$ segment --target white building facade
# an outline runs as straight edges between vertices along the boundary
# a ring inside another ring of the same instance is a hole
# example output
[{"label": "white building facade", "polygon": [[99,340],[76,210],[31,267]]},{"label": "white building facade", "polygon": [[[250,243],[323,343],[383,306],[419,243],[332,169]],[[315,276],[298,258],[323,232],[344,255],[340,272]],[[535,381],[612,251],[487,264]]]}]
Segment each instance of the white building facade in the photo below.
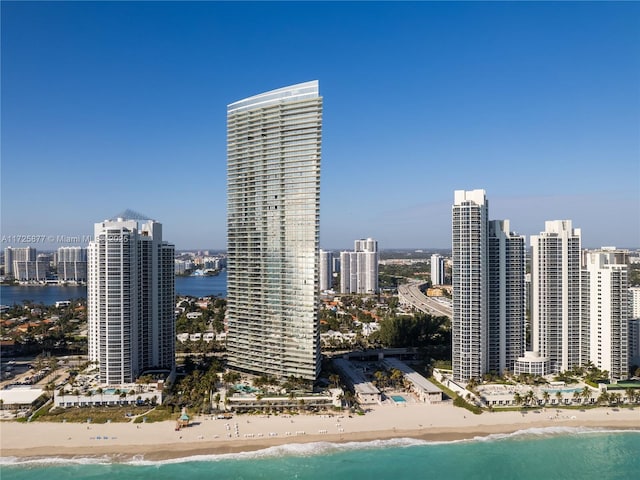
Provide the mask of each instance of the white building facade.
[{"label": "white building facade", "polygon": [[629,294],[630,314],[631,318],[640,319],[640,287],[630,287],[629,290]]},{"label": "white building facade", "polygon": [[69,247],[60,247],[57,252],[57,266],[58,280],[64,282],[70,281],[79,282],[86,282],[87,278],[87,248],[76,246],[71,246]]},{"label": "white building facade", "polygon": [[502,375],[506,371],[513,372],[517,360],[525,354],[525,321],[526,317],[525,304],[525,238],[510,231],[510,220],[490,220],[489,225],[488,266],[489,270],[488,355],[488,371]]},{"label": "white building facade", "polygon": [[36,260],[37,252],[35,248],[31,247],[16,248],[10,247],[6,247],[4,251],[5,276],[14,277],[14,262],[35,262]]},{"label": "white building facade", "polygon": [[445,284],[445,258],[438,254],[433,254],[430,259],[431,281],[432,286],[441,285]]},{"label": "white building facade", "polygon": [[341,293],[376,294],[378,290],[379,256],[378,245],[377,241],[371,238],[359,239],[354,241],[354,251],[344,251],[340,253],[341,277]]},{"label": "white building facade", "polygon": [[484,190],[474,190],[470,191],[458,190],[454,192],[454,204],[452,208],[452,277],[453,299],[452,340],[452,363],[454,379],[458,381],[467,381],[473,378],[481,378],[488,369],[488,231],[488,204]]},{"label": "white building facade", "polygon": [[611,380],[628,379],[629,363],[629,322],[630,314],[629,307],[628,270],[624,256],[612,249],[595,250],[585,252],[585,266],[588,273],[588,306],[590,331],[589,340],[590,361],[599,369],[608,371]]},{"label": "white building facade", "polygon": [[119,218],[94,224],[94,241],[90,242],[88,250],[88,286],[87,291],[89,359],[99,364],[101,383],[116,385],[133,382],[145,369],[161,369],[172,370],[175,365],[175,321],[174,246],[162,241],[162,224],[151,220],[141,225],[134,219]]},{"label": "white building facade", "polygon": [[586,363],[588,356],[588,347],[589,325],[584,320],[582,294],[581,261],[581,230],[573,228],[570,220],[545,221],[545,230],[538,235],[531,236],[531,313],[533,350],[548,359],[551,373],[561,372]]},{"label": "white building facade", "polygon": [[318,376],[320,366],[319,326],[317,317],[318,297],[320,161],[321,153],[322,104],[317,80],[271,91],[230,104],[227,109],[227,155],[228,219],[227,300],[228,332],[227,345],[229,365],[236,369],[253,373],[264,373],[280,377],[294,376],[312,380]]},{"label": "white building facade", "polygon": [[329,290],[332,288],[333,272],[333,252],[330,251],[320,250],[319,267],[319,288],[321,292]]}]

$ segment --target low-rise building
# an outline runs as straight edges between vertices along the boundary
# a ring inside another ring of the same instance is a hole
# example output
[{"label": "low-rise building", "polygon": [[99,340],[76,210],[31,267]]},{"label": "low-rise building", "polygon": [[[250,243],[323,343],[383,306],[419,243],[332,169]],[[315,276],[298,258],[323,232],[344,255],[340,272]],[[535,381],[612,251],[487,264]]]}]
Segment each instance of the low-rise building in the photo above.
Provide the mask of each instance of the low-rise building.
[{"label": "low-rise building", "polygon": [[350,361],[342,358],[338,358],[333,360],[334,365],[338,370],[349,388],[352,388],[358,401],[361,405],[374,404],[380,404],[382,398],[380,390],[371,382],[366,379],[363,371],[354,366]]},{"label": "low-rise building", "polygon": [[44,390],[40,388],[35,388],[30,386],[20,385],[9,385],[0,391],[0,395],[1,405],[0,409],[5,410],[16,410],[29,409],[44,392]]},{"label": "low-rise building", "polygon": [[341,401],[342,389],[332,389],[324,393],[318,394],[304,394],[292,396],[283,395],[277,396],[273,395],[263,396],[256,394],[236,394],[227,398],[226,407],[230,410],[240,413],[269,410],[281,412],[297,410],[301,408],[309,410],[326,410],[334,407],[338,408],[341,407]]},{"label": "low-rise building", "polygon": [[411,390],[418,398],[422,403],[439,403],[443,401],[443,392],[434,384],[403,362],[395,358],[385,358],[382,363],[389,369],[396,369],[403,373],[404,378],[410,386]]},{"label": "low-rise building", "polygon": [[85,389],[64,389],[57,390],[54,394],[54,405],[61,408],[76,407],[101,406],[128,405],[140,405],[148,403],[153,404],[161,404],[163,399],[162,381],[146,385],[138,384],[111,385],[107,388],[99,387],[93,387]]}]

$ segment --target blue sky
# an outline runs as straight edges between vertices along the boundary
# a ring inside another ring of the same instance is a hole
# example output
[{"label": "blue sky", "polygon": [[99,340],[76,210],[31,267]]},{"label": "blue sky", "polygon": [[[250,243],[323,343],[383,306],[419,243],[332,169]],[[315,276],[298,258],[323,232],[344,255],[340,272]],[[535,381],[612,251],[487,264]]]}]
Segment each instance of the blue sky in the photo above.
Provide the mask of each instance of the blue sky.
[{"label": "blue sky", "polygon": [[291,84],[318,79],[324,103],[321,204],[321,247],[352,248],[354,238],[377,238],[381,248],[449,248],[453,190],[485,188],[492,219],[509,218],[515,231],[528,235],[543,231],[545,220],[570,218],[582,230],[584,246],[640,246],[640,3],[480,3],[367,3],[69,2],[71,3],[2,2],[1,60],[2,102],[1,224],[5,247],[10,235],[84,235],[92,233],[94,224],[130,207],[164,223],[164,236],[179,248],[226,248],[226,105],[240,99]]}]

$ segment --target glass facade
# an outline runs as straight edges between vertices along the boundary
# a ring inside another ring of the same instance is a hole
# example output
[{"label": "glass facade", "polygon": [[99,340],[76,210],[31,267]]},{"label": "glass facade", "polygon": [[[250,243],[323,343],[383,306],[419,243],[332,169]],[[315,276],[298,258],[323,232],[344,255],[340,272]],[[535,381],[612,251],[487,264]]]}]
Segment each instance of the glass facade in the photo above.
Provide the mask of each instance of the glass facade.
[{"label": "glass facade", "polygon": [[322,99],[318,94],[318,81],[313,81],[276,90],[242,100],[228,106],[227,117],[228,257],[227,272],[228,330],[227,345],[230,366],[240,370],[284,377],[294,376],[314,380],[319,372],[320,358],[317,311],[318,291],[319,215]]}]

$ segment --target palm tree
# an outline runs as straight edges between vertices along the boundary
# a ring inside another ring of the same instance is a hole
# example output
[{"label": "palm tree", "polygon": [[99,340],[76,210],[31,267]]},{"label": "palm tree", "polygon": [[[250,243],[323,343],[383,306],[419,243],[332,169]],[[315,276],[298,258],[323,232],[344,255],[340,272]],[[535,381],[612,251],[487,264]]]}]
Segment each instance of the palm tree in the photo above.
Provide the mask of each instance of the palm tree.
[{"label": "palm tree", "polygon": [[388,377],[385,371],[379,370],[374,373],[374,377],[376,378],[376,382],[377,386],[381,389],[385,387],[387,385]]},{"label": "palm tree", "polygon": [[562,395],[561,391],[557,391],[555,396],[556,396],[557,401],[559,405],[562,403]]},{"label": "palm tree", "polygon": [[620,402],[621,396],[621,394],[616,392],[612,392],[609,396],[609,400],[612,404],[616,405]]},{"label": "palm tree", "polygon": [[545,390],[542,395],[545,406],[546,406],[550,398],[550,396],[549,392]]},{"label": "palm tree", "polygon": [[634,403],[636,395],[636,393],[634,389],[629,387],[625,389],[625,396],[629,404]]},{"label": "palm tree", "polygon": [[534,402],[533,401],[535,397],[533,390],[529,390],[526,394],[524,400],[526,405],[529,405]]},{"label": "palm tree", "polygon": [[591,394],[592,396],[591,389],[590,390],[589,386],[585,386],[582,391],[581,394],[582,398],[583,396],[584,402],[582,403],[586,404],[591,398]]},{"label": "palm tree", "polygon": [[329,380],[332,385],[333,383],[334,388],[336,388],[339,386],[340,382],[340,376],[336,374],[332,374],[330,375],[329,376]]},{"label": "palm tree", "polygon": [[514,402],[517,407],[523,403],[523,399],[520,393],[516,392],[514,395]]},{"label": "palm tree", "polygon": [[600,404],[605,404],[609,402],[610,398],[609,394],[605,391],[604,391],[598,396],[597,401],[597,403]]},{"label": "palm tree", "polygon": [[579,400],[581,396],[579,391],[575,390],[573,394],[573,402],[575,403],[579,403]]},{"label": "palm tree", "polygon": [[404,378],[404,374],[399,370],[394,368],[391,373],[391,377],[390,378],[393,383],[395,388],[397,388],[398,382],[401,382]]},{"label": "palm tree", "polygon": [[344,394],[344,399],[346,406],[348,409],[351,408],[351,404],[355,401],[355,397],[353,393],[352,392],[347,390]]}]

